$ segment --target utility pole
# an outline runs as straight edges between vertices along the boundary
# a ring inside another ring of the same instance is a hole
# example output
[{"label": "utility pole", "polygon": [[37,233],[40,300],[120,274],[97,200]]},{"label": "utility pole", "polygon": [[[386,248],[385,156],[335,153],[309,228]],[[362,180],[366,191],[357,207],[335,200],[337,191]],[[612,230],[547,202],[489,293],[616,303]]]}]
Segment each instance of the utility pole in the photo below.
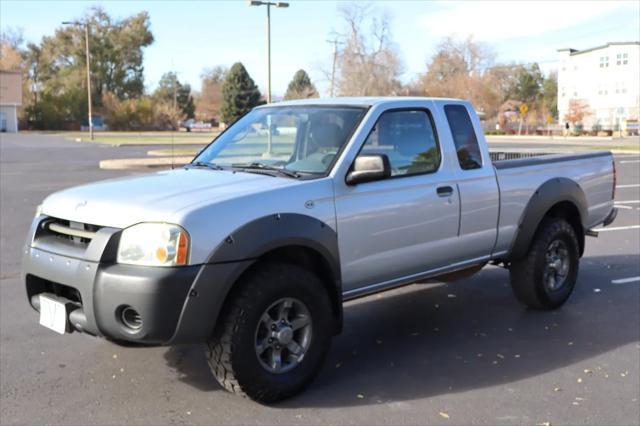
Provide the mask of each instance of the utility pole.
[{"label": "utility pole", "polygon": [[94,141],[94,132],[92,118],[92,101],[91,90],[90,67],[90,61],[89,38],[89,26],[88,21],[85,25],[85,37],[86,59],[87,87],[88,103],[88,116],[89,122],[90,140]]},{"label": "utility pole", "polygon": [[177,106],[177,78],[175,70],[172,74],[173,74],[173,109],[176,110]]},{"label": "utility pole", "polygon": [[331,76],[330,97],[334,97],[335,93],[335,75],[337,59],[338,51],[338,46],[339,42],[337,37],[332,40],[327,40],[327,42],[333,44],[334,48],[333,52],[332,71]]}]

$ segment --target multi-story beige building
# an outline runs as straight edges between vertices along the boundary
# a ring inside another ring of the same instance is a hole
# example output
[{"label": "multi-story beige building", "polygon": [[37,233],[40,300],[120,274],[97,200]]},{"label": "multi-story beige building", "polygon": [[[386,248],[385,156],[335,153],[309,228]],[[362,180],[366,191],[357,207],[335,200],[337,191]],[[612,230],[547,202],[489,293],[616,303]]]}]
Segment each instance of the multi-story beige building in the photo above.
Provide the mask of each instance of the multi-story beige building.
[{"label": "multi-story beige building", "polygon": [[0,131],[5,132],[18,132],[17,108],[22,104],[22,90],[21,73],[17,71],[10,71],[0,70]]},{"label": "multi-story beige building", "polygon": [[590,114],[582,120],[584,130],[589,131],[597,129],[608,130],[637,130],[640,107],[640,42],[612,42],[604,45],[584,50],[566,49],[559,50],[558,91],[558,109],[560,123],[564,124],[570,101],[578,98],[588,105]]}]

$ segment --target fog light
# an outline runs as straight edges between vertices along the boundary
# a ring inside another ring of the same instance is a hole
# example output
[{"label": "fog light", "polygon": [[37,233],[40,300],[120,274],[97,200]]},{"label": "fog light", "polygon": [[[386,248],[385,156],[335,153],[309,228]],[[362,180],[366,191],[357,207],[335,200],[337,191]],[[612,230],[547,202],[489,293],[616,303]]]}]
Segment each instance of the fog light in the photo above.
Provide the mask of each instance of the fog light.
[{"label": "fog light", "polygon": [[127,306],[122,309],[121,314],[121,320],[123,324],[127,327],[132,330],[139,330],[143,324],[142,319],[139,313],[134,309],[128,306]]}]

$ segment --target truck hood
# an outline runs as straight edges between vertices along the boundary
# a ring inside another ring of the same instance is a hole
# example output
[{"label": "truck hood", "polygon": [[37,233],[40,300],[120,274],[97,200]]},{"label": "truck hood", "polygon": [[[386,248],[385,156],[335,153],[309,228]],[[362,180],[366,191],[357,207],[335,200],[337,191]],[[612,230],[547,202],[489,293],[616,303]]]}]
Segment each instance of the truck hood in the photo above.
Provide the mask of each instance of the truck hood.
[{"label": "truck hood", "polygon": [[42,212],[46,215],[68,220],[109,227],[124,228],[140,222],[151,221],[169,222],[175,220],[178,213],[185,214],[203,204],[212,204],[234,198],[289,185],[295,185],[298,181],[291,179],[250,173],[201,169],[178,169],[134,177],[113,179],[75,187],[54,193],[43,201]]}]

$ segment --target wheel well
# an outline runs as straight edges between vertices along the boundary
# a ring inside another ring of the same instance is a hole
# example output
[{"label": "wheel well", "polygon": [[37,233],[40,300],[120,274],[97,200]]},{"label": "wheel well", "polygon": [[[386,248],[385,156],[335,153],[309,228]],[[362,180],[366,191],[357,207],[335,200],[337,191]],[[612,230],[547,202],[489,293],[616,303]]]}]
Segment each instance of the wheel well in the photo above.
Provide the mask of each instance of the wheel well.
[{"label": "wheel well", "polygon": [[317,251],[304,246],[287,246],[272,250],[264,254],[257,259],[256,263],[264,261],[275,261],[295,264],[309,270],[318,276],[326,289],[331,301],[334,323],[335,334],[340,333],[342,326],[342,299],[341,288],[338,284],[339,277],[337,277],[328,261]]},{"label": "wheel well", "polygon": [[580,255],[582,256],[585,246],[585,231],[582,222],[579,210],[571,201],[562,201],[552,206],[543,217],[543,220],[547,218],[561,218],[566,220],[573,228],[579,243]]}]

